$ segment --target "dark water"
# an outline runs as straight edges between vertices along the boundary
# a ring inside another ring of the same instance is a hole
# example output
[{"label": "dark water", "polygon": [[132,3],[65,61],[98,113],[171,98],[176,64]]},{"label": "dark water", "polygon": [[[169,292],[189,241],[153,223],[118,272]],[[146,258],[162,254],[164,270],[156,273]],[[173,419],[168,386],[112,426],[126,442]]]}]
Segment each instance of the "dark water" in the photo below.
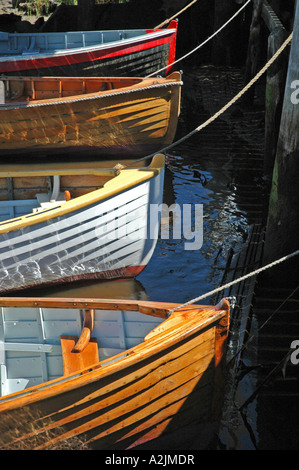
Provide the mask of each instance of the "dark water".
[{"label": "dark water", "polygon": [[[162,219],[161,229],[155,251],[148,265],[136,280],[128,281],[94,282],[68,284],[45,289],[35,289],[25,294],[71,296],[94,297],[104,296],[121,297],[132,296],[138,298],[142,297],[157,301],[183,302],[203,294],[218,286],[222,277],[228,250],[242,242],[243,234],[246,229],[247,222],[246,215],[238,209],[234,196],[228,186],[230,180],[229,173],[221,170],[207,171],[197,157],[196,145],[190,145],[188,149],[178,155],[167,155],[165,177],[164,202],[169,207],[173,204],[178,204],[181,209],[184,204],[190,204],[193,230],[195,219],[194,205],[203,204],[203,243],[200,249],[186,250],[186,244],[189,240],[185,238],[182,226],[182,239],[173,239],[172,220]],[[163,238],[168,223],[170,227],[168,240]]]},{"label": "dark water", "polygon": [[[116,297],[132,296],[148,298],[157,301],[183,302],[208,292],[219,285],[230,249],[238,250],[246,239],[248,228],[252,222],[240,200],[239,186],[250,184],[254,170],[243,166],[251,167],[252,163],[248,164],[248,157],[252,157],[252,148],[244,149],[244,136],[240,135],[236,127],[236,139],[231,128],[229,136],[227,128],[232,126],[219,118],[218,123],[212,125],[209,129],[197,134],[180,145],[173,148],[166,158],[164,190],[163,202],[169,207],[173,204],[178,204],[181,209],[184,204],[191,204],[192,223],[194,228],[194,205],[203,204],[203,243],[201,249],[189,250],[185,249],[186,239],[173,239],[170,220],[170,239],[163,239],[164,228],[168,221],[162,222],[161,230],[155,251],[148,265],[135,281],[124,281],[77,283],[47,289],[31,291],[39,295],[94,296],[110,295]],[[216,102],[209,98],[209,108],[213,105],[216,111],[242,84],[242,72],[234,69],[227,71],[204,68],[193,68],[184,74],[184,84],[182,92],[182,105],[176,140],[185,135],[207,119],[212,109],[206,109],[202,94],[207,86],[206,80],[212,73],[221,82],[229,82],[229,89],[220,97],[217,83],[210,79],[215,90]],[[259,139],[253,147],[259,154]],[[254,125],[260,129],[261,117]],[[242,129],[242,124],[237,116],[236,121]],[[245,119],[252,121],[251,115]]]},{"label": "dark water", "polygon": [[[244,245],[250,226],[260,218],[260,192],[262,187],[260,173],[263,142],[263,111],[258,100],[256,106],[244,109],[235,107],[207,128],[173,149],[167,156],[164,191],[164,203],[168,205],[203,204],[203,243],[201,248],[196,250],[185,250],[185,239],[163,239],[163,223],[155,251],[149,264],[136,280],[124,281],[77,283],[24,293],[27,295],[90,297],[113,297],[173,302],[184,302],[209,292],[220,285],[228,255],[232,249],[236,254]],[[234,69],[218,69],[211,67],[194,67],[184,72],[184,84],[182,92],[182,107],[176,140],[185,135],[204,121],[215,112],[241,89],[243,84],[242,70]],[[237,424],[234,430],[236,434],[235,444],[230,443],[229,447],[242,448],[252,448],[251,439],[246,430]],[[208,298],[201,303],[209,303],[212,299]],[[226,432],[221,439],[226,439]]]}]

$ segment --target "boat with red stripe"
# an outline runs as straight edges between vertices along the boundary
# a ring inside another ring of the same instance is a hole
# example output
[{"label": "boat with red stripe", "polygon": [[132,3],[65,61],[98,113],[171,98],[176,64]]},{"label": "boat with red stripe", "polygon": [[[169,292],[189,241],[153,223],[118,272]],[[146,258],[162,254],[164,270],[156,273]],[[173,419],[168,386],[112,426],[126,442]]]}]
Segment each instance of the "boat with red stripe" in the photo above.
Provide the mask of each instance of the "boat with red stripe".
[{"label": "boat with red stripe", "polygon": [[67,32],[43,33],[28,33],[24,34],[0,32],[0,73],[5,75],[48,76],[60,75],[71,76],[146,76],[164,67],[163,76],[171,72],[175,56],[177,29],[177,21],[172,21],[167,28],[154,30],[150,29]]}]

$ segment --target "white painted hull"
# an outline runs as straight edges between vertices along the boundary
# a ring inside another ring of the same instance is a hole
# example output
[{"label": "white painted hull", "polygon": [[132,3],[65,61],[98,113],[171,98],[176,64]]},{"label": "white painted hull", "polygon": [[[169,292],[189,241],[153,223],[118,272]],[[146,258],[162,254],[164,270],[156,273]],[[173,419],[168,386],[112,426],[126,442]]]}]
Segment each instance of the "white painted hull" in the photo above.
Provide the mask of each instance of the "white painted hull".
[{"label": "white painted hull", "polygon": [[[150,221],[150,204],[162,204],[164,168],[158,174],[139,184],[112,196],[78,209],[74,205],[74,210],[61,216],[49,218],[42,222],[14,229],[0,234],[0,292],[84,279],[105,279],[132,278],[139,274],[149,262],[156,245],[160,221]],[[33,220],[36,214],[32,213],[25,216],[29,219]],[[54,206],[49,212],[56,210]]]}]

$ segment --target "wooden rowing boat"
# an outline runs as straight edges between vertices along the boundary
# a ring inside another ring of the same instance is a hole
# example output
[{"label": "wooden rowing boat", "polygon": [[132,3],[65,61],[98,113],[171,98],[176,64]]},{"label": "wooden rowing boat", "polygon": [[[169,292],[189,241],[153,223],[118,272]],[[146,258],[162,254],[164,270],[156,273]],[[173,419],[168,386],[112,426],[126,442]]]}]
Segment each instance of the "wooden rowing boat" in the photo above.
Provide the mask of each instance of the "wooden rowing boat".
[{"label": "wooden rowing boat", "polygon": [[167,28],[155,30],[150,29],[64,32],[36,33],[12,33],[0,32],[0,73],[5,75],[64,76],[145,76],[155,72],[165,67],[163,74],[168,74],[171,70],[171,65],[175,59],[177,28],[177,21],[172,21]]},{"label": "wooden rowing boat", "polygon": [[32,156],[53,154],[74,155],[132,155],[144,156],[159,151],[174,140],[180,108],[181,76],[178,71],[165,78],[81,78],[47,77],[35,78],[1,77],[3,93],[0,108],[0,156],[5,157],[12,155],[23,154]]},{"label": "wooden rowing boat", "polygon": [[95,163],[60,164],[34,165],[1,165],[0,171],[0,293],[25,288],[84,279],[103,279],[132,278],[136,276],[145,268],[151,257],[157,241],[159,226],[159,217],[150,217],[151,204],[161,205],[163,194],[164,164],[164,155],[156,155],[151,161],[150,165],[137,168],[129,167],[118,170],[114,168],[115,162],[109,161],[109,167],[104,168],[107,162]]},{"label": "wooden rowing boat", "polygon": [[0,299],[0,340],[1,374],[0,423],[0,449],[146,449],[175,449],[206,448],[217,431],[221,414],[226,346],[229,324],[229,304],[225,299],[217,306],[191,305],[172,312],[177,304],[141,301],[85,299],[5,298]]}]

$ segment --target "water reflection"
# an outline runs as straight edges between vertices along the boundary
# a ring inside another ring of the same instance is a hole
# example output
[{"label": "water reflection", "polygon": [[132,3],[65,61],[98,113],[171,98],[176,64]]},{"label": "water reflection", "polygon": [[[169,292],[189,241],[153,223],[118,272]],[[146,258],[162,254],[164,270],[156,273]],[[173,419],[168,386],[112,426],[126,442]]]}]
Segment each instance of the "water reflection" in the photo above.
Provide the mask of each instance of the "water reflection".
[{"label": "water reflection", "polygon": [[105,298],[110,299],[114,298],[119,299],[142,300],[148,300],[148,296],[141,282],[134,279],[132,280],[97,281],[81,281],[50,286],[42,288],[25,289],[13,294],[14,296],[37,297],[63,297],[70,298],[74,297],[79,298]]},{"label": "water reflection", "polygon": [[[170,239],[163,239],[161,235],[163,231],[163,219],[156,249],[148,265],[135,281],[100,281],[75,283],[29,291],[22,291],[16,295],[28,295],[70,297],[109,297],[139,299],[142,291],[147,299],[158,301],[165,301],[182,302],[206,293],[218,286],[221,280],[228,253],[233,248],[236,252],[246,238],[248,223],[246,212],[239,207],[237,189],[231,183],[233,165],[227,165],[227,160],[225,152],[222,159],[218,159],[218,166],[212,164],[210,169],[205,157],[198,159],[199,146],[196,138],[182,147],[181,152],[167,156],[166,163],[163,202],[169,207],[173,204],[177,204],[181,207],[185,204],[190,204],[193,209],[196,204],[203,204],[203,246],[197,250],[185,250],[185,238],[177,239],[172,239],[171,220],[164,223],[170,223]],[[194,228],[194,209],[190,212],[193,218],[191,224]],[[210,302],[208,298],[204,303]]]},{"label": "water reflection", "polygon": [[[177,204],[181,207],[185,204],[190,204],[192,217],[191,226],[194,227],[194,204],[203,204],[203,244],[201,248],[196,250],[185,250],[185,238],[173,239],[171,230],[172,220],[162,221],[158,242],[154,253],[148,265],[136,280],[124,281],[112,281],[74,282],[70,284],[63,284],[45,288],[19,291],[16,295],[37,296],[68,297],[148,299],[158,301],[171,301],[180,303],[203,294],[215,288],[220,284],[229,249],[233,248],[237,251],[246,236],[248,222],[245,211],[240,209],[237,202],[237,191],[231,184],[231,166],[223,169],[227,160],[223,153],[223,162],[217,167],[213,166],[209,169],[205,158],[198,160],[198,147],[196,139],[183,147],[181,152],[167,156],[166,163],[163,202],[169,207],[173,204]],[[162,236],[164,222],[170,224],[170,238],[164,240]],[[209,303],[208,299],[203,303]]]},{"label": "water reflection", "polygon": [[[183,204],[203,204],[203,245],[199,250],[189,251],[185,250],[185,242],[183,238],[179,240],[172,239],[166,240],[162,239],[160,235],[154,255],[147,267],[138,278],[143,284],[152,300],[181,302],[205,293],[212,289],[220,282],[227,257],[228,250],[233,247],[237,250],[237,245],[242,243],[247,229],[247,223],[246,214],[238,208],[234,193],[228,185],[230,175],[222,171],[205,171],[200,161],[193,162],[189,152],[187,156],[179,155],[168,156],[166,164],[164,200],[167,205],[178,204],[182,207]],[[193,148],[193,152],[198,150]],[[194,210],[192,214],[194,218]]]},{"label": "water reflection", "polygon": [[[191,251],[185,250],[184,239],[163,239],[160,233],[154,253],[148,265],[136,280],[80,282],[41,289],[22,291],[14,295],[66,297],[148,299],[153,301],[184,302],[216,288],[221,282],[229,251],[238,252],[244,245],[250,225],[260,220],[260,209],[263,189],[261,185],[260,170],[263,165],[262,156],[263,132],[263,111],[251,109],[243,112],[235,109],[229,115],[223,116],[199,133],[179,146],[166,159],[165,179],[163,201],[167,206],[189,204],[203,204],[203,246],[198,250]],[[243,77],[241,71],[215,69],[207,67],[185,71],[181,113],[176,140],[192,130],[232,98],[243,87]],[[247,431],[243,434],[237,423],[235,433],[243,443],[234,443],[235,448],[250,448]],[[251,385],[246,384],[246,395]],[[202,303],[208,303],[212,300],[207,298]]]}]

